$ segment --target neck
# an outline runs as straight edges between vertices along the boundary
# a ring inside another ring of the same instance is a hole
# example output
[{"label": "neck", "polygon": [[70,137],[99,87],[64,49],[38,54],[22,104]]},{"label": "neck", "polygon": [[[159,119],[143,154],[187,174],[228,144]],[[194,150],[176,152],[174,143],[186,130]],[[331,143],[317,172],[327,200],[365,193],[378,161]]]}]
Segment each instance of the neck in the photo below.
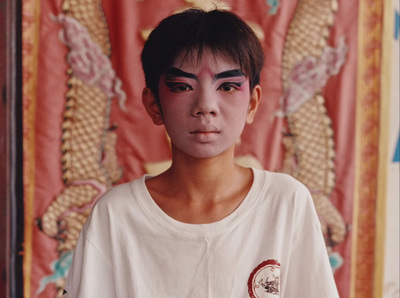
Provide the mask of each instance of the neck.
[{"label": "neck", "polygon": [[191,200],[195,198],[197,200],[202,197],[212,200],[218,200],[222,194],[226,194],[228,189],[230,188],[242,178],[243,173],[243,169],[234,163],[234,151],[233,148],[216,157],[200,159],[181,155],[173,152],[174,157],[171,168],[166,173],[169,181],[173,182],[171,186],[181,193],[185,193],[185,197]]},{"label": "neck", "polygon": [[165,172],[151,179],[147,180],[146,184],[153,199],[164,212],[176,220],[188,223],[208,223],[218,221],[234,211],[244,198],[249,190],[253,181],[251,170],[238,166],[234,162],[232,149],[216,157],[205,159],[194,158],[177,154],[173,154],[173,160],[171,168]]}]

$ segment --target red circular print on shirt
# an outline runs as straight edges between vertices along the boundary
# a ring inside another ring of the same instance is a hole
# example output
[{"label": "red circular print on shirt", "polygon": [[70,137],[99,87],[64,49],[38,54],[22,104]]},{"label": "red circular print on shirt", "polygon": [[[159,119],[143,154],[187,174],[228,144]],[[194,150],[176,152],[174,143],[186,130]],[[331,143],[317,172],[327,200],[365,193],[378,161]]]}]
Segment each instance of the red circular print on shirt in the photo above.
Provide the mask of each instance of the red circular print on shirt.
[{"label": "red circular print on shirt", "polygon": [[279,297],[280,289],[280,263],[276,260],[266,260],[260,264],[254,269],[250,275],[248,282],[248,291],[251,298],[266,298]]}]

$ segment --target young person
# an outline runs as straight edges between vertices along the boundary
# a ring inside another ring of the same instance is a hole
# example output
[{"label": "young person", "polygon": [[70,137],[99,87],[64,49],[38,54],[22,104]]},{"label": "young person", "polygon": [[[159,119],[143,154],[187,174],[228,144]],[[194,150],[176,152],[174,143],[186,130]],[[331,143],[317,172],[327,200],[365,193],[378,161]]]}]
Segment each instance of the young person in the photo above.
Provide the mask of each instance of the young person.
[{"label": "young person", "polygon": [[165,297],[216,298],[271,297],[330,298],[338,295],[329,263],[319,222],[310,194],[306,188],[288,175],[241,167],[234,163],[234,147],[245,125],[252,122],[261,98],[260,75],[264,60],[262,47],[257,38],[245,22],[232,13],[220,11],[189,10],[164,19],[149,36],[142,53],[142,63],[147,85],[142,96],[145,109],[156,125],[164,125],[171,139],[172,165],[168,170],[157,176],[146,175],[139,179],[113,188],[97,202],[81,233],[65,288],[70,298],[93,297]]}]

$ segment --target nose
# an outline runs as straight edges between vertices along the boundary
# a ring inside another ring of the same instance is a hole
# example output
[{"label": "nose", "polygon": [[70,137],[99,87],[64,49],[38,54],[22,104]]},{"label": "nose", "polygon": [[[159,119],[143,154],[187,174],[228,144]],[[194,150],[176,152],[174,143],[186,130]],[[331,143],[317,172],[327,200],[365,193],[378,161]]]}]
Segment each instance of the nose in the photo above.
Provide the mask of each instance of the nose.
[{"label": "nose", "polygon": [[204,90],[200,90],[196,96],[196,98],[193,104],[192,114],[196,117],[201,115],[206,116],[215,116],[217,115],[219,111],[217,101],[215,97],[212,93],[211,91]]}]

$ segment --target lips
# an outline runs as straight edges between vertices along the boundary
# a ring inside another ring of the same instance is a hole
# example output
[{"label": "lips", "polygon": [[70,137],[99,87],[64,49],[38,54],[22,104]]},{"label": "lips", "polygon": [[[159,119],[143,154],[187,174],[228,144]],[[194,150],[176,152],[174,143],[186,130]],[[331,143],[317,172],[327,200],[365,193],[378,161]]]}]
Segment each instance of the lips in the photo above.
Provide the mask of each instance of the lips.
[{"label": "lips", "polygon": [[200,130],[195,130],[190,132],[190,135],[197,136],[201,136],[208,137],[219,134],[220,133],[219,131],[214,129],[212,130],[208,130],[198,129]]},{"label": "lips", "polygon": [[219,133],[219,131],[215,126],[207,125],[208,126],[203,126],[197,127],[191,130],[190,133],[191,134],[210,134]]},{"label": "lips", "polygon": [[190,134],[209,134],[220,133],[217,131],[192,131],[194,132],[190,132]]},{"label": "lips", "polygon": [[212,127],[208,126],[209,127],[200,127],[196,128],[191,131],[190,130],[190,135],[196,140],[201,143],[208,143],[214,141],[219,136],[220,132],[216,127]]}]

